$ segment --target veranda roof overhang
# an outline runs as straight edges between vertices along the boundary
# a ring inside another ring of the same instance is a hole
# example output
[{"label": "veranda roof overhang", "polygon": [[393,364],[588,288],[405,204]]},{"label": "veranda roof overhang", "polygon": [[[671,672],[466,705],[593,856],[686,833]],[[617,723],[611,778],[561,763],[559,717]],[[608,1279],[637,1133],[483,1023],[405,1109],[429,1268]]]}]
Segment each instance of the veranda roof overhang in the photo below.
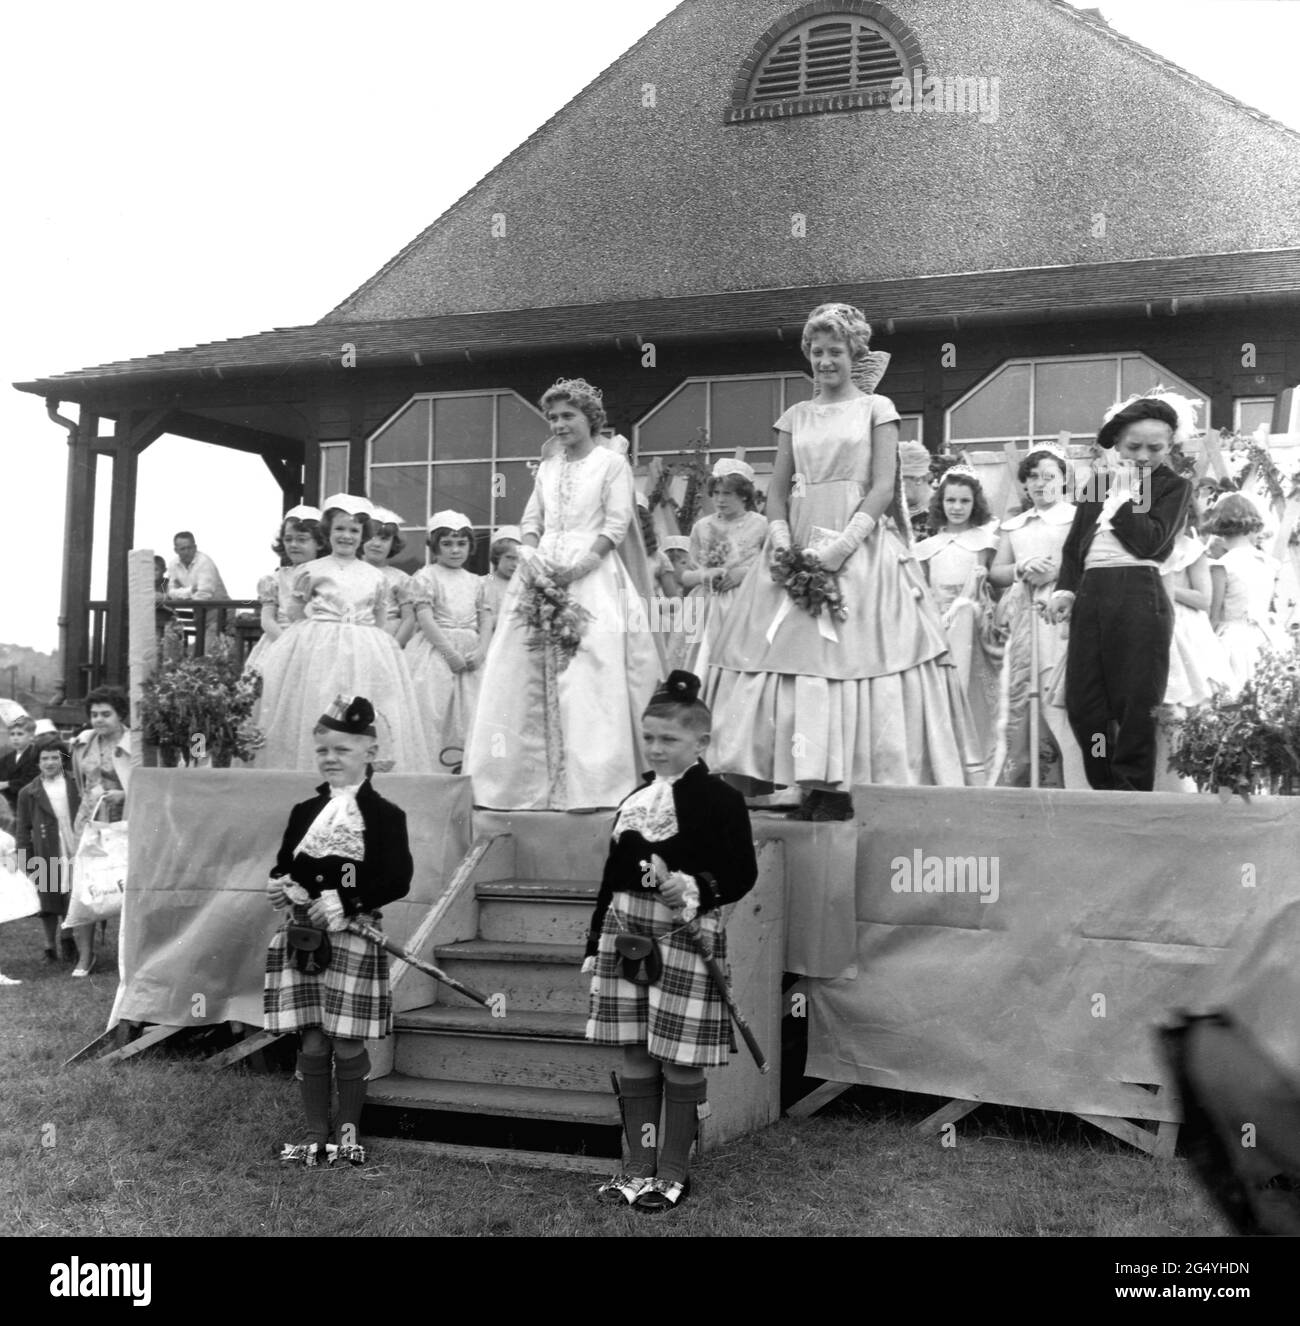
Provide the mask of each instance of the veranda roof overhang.
[{"label": "veranda roof overhang", "polygon": [[[384,369],[587,350],[636,351],[643,344],[798,337],[809,308],[831,299],[857,304],[883,332],[1131,317],[1154,319],[1217,309],[1300,303],[1300,248],[952,274],[824,286],[711,293],[702,295],[455,314],[415,319],[364,322],[328,321],[190,347],[14,384],[17,389],[61,401],[111,405],[136,389],[185,392],[201,384],[282,374],[354,374],[359,369]],[[351,347],[354,363],[344,362]]]}]

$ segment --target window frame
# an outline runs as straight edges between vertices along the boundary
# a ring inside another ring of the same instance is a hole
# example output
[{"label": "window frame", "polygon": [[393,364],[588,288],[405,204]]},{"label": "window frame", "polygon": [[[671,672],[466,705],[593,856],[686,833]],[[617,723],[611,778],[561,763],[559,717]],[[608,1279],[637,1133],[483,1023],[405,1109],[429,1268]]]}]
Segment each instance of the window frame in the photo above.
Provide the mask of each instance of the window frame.
[{"label": "window frame", "polygon": [[[679,447],[671,450],[641,450],[641,428],[684,390],[693,385],[702,385],[706,388],[704,428],[709,439],[708,454],[715,459],[715,455],[734,455],[735,448],[728,450],[712,446],[712,422],[713,404],[710,383],[759,382],[777,380],[781,382],[781,407],[778,416],[790,407],[784,382],[789,378],[802,378],[814,389],[815,384],[810,374],[800,371],[778,370],[773,372],[712,375],[695,375],[682,380],[632,425],[631,458],[634,468],[656,458],[681,458],[688,454],[688,448]],[[775,451],[777,444],[775,432],[772,441],[763,445],[746,448],[746,455],[751,451]]]},{"label": "window frame", "polygon": [[1269,404],[1270,410],[1269,431],[1272,432],[1272,414],[1276,411],[1277,393],[1269,395],[1241,396],[1233,398],[1233,432],[1239,435],[1242,431],[1241,424],[1241,406],[1246,405]]},{"label": "window frame", "polygon": [[[502,523],[498,516],[496,485],[490,481],[502,464],[520,464],[536,466],[540,461],[549,426],[542,412],[513,388],[503,387],[450,391],[417,392],[411,395],[368,434],[365,440],[365,470],[367,491],[373,491],[373,476],[376,470],[422,467],[426,470],[425,504],[427,506],[433,485],[433,473],[439,467],[478,465],[486,466],[489,474],[489,502],[490,524],[471,526],[474,532],[488,535]],[[492,429],[491,454],[485,457],[458,457],[441,461],[433,459],[432,404],[428,406],[428,426],[425,458],[379,462],[374,459],[375,444],[382,434],[415,404],[469,398],[492,400]],[[511,397],[538,418],[540,439],[533,454],[500,453],[500,415],[498,400],[502,397]],[[404,533],[427,533],[427,520],[432,511],[425,511],[419,524],[405,523],[400,527]],[[426,547],[425,558],[428,565],[429,553]]]},{"label": "window frame", "polygon": [[[1004,360],[944,409],[943,442],[945,450],[1001,447],[1009,442],[1019,443],[1027,439],[1031,443],[1058,439],[1060,430],[1045,432],[1028,431],[1035,421],[1036,389],[1035,366],[1052,363],[1079,363],[1113,360],[1115,365],[1113,401],[1122,401],[1124,361],[1134,359],[1141,360],[1173,383],[1175,391],[1180,383],[1204,404],[1200,426],[1207,432],[1211,425],[1212,398],[1209,392],[1202,391],[1142,350],[1117,350],[1079,354],[1020,357]],[[1029,368],[1028,410],[1025,433],[955,439],[952,435],[953,413],[999,376],[1010,369],[1023,366]],[[1085,432],[1070,432],[1070,442],[1085,444],[1095,439],[1098,429]]]},{"label": "window frame", "polygon": [[[350,458],[350,441],[344,440],[319,442],[319,468],[317,505],[322,506],[326,498],[338,492],[347,490],[347,477]],[[328,467],[326,453],[333,450],[342,451],[344,480],[341,487],[333,488],[327,482]]]}]

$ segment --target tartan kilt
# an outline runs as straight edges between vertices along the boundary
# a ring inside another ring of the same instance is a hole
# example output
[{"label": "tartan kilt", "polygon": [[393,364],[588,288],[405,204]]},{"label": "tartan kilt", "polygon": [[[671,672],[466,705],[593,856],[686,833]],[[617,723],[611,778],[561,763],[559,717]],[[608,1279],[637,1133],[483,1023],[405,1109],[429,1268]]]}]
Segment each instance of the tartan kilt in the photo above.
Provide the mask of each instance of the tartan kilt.
[{"label": "tartan kilt", "polygon": [[[586,1038],[600,1044],[644,1045],[651,1056],[678,1065],[707,1067],[723,1065],[736,1050],[729,1013],[704,963],[684,933],[669,933],[680,927],[680,916],[651,892],[615,892],[599,937]],[[614,940],[620,932],[656,937],[663,968],[659,979],[652,986],[637,985],[622,978]],[[729,979],[725,932],[718,912],[700,916],[702,933]]]},{"label": "tartan kilt", "polygon": [[[291,911],[268,945],[263,1002],[265,1030],[282,1033],[318,1028],[331,1038],[378,1039],[388,1036],[392,1027],[392,1006],[387,953],[369,940],[347,930],[329,934],[332,953],[329,967],[318,976],[299,973],[286,939]],[[369,913],[361,918],[378,927],[379,915]]]}]

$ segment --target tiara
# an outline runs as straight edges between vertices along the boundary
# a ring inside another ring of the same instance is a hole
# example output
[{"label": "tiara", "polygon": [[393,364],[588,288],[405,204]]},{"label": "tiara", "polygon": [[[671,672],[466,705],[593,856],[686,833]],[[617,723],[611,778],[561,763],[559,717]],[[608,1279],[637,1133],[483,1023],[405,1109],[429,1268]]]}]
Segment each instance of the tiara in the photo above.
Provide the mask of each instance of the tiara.
[{"label": "tiara", "polygon": [[979,482],[979,475],[972,467],[964,463],[957,463],[946,469],[943,474],[944,479],[955,477],[965,477]]},{"label": "tiara", "polygon": [[1066,466],[1071,466],[1073,462],[1066,449],[1054,442],[1030,443],[1025,457],[1033,454],[1046,453],[1051,455],[1062,461]]}]

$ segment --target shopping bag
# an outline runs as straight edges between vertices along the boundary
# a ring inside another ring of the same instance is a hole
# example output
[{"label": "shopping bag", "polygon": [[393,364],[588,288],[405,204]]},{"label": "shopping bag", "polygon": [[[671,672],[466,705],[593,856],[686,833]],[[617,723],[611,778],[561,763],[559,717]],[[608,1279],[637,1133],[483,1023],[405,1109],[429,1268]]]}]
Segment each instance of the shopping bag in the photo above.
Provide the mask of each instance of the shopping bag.
[{"label": "shopping bag", "polygon": [[116,916],[121,912],[127,865],[127,821],[107,823],[97,819],[104,802],[102,797],[84,829],[73,859],[71,900],[63,928],[70,929]]},{"label": "shopping bag", "polygon": [[35,885],[25,872],[18,868],[15,851],[16,845],[15,839],[6,832],[0,830],[0,923],[35,915],[39,910],[39,896]]}]

